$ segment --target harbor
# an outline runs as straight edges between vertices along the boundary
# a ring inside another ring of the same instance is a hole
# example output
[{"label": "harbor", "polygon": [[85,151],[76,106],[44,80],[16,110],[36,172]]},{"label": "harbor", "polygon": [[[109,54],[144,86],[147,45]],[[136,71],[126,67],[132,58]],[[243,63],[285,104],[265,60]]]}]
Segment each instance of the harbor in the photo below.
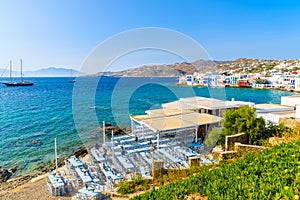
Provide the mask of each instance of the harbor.
[{"label": "harbor", "polygon": [[214,68],[218,68],[214,71],[200,72],[195,71],[194,73],[182,76],[179,80],[178,85],[200,86],[213,87],[223,87],[244,88],[267,89],[279,90],[295,92],[300,92],[300,86],[299,65],[300,67],[299,61],[276,61],[260,60],[242,59],[238,59],[230,63],[220,64]]}]

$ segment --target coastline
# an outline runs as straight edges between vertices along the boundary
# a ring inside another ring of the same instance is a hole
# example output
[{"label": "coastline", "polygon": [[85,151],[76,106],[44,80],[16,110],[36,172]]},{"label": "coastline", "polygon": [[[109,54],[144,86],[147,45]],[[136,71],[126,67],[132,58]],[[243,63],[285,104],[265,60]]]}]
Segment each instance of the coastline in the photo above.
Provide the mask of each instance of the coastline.
[{"label": "coastline", "polygon": [[[233,85],[227,85],[223,87],[221,87],[217,86],[213,88],[232,88],[249,89],[266,90],[276,90],[280,91],[289,92],[300,94],[300,91],[296,91],[292,89],[278,88],[267,88],[253,87],[249,87],[245,88]],[[201,85],[202,84],[189,85],[185,83],[176,83],[177,86],[182,86],[199,87],[207,87],[209,86]]]},{"label": "coastline", "polygon": [[[55,165],[56,164],[52,163],[49,165],[46,163],[43,164],[45,165],[37,166],[33,172],[27,174],[23,174],[19,176],[13,178],[6,181],[0,182],[0,196],[2,200],[2,195],[5,195],[11,191],[18,190],[17,188],[21,187],[23,184],[23,186],[30,182],[35,182],[40,180],[41,179],[46,179],[47,174],[51,171],[55,169]],[[64,165],[64,160],[68,157],[72,155],[74,155],[77,157],[81,156],[82,157],[88,156],[87,155],[87,149],[86,147],[82,147],[82,148],[67,156],[60,157],[58,160],[58,165],[61,169]],[[45,186],[45,182],[43,182],[43,186]],[[44,188],[48,191],[46,187]]]},{"label": "coastline", "polygon": [[[46,173],[42,173],[39,175],[35,174],[31,176],[27,175],[26,177],[21,177],[13,179],[10,180],[4,183],[0,184],[0,199],[35,199],[44,200],[53,199],[57,199],[57,197],[55,196],[50,195],[49,191],[45,185],[48,173],[49,172],[44,172]],[[72,199],[72,197],[67,197],[62,196],[58,198],[62,199]],[[62,167],[58,168],[62,170]]]},{"label": "coastline", "polygon": [[[21,176],[16,178],[11,179],[6,182],[0,183],[0,199],[6,200],[17,199],[29,199],[36,200],[34,199],[43,200],[56,199],[67,200],[76,199],[75,195],[76,191],[70,192],[68,196],[55,196],[50,194],[47,188],[45,183],[46,183],[49,172],[54,170],[54,167],[45,172],[38,172]],[[118,194],[114,192],[109,194],[108,198],[106,199],[123,200],[128,199],[137,195],[138,195],[143,193],[147,191],[141,191],[136,193],[124,195]],[[89,159],[85,148],[82,152],[77,151],[75,156],[82,156],[83,160],[88,161]],[[57,171],[66,170],[65,164],[61,164]]]},{"label": "coastline", "polygon": [[[54,162],[50,161],[45,161],[47,162],[41,162],[37,163],[34,167],[31,168],[31,171],[23,173],[19,171],[23,170],[17,164],[12,167],[0,166],[0,187],[1,183],[8,182],[15,179],[28,179],[27,177],[31,178],[41,174],[42,173],[47,173],[47,172],[55,169],[55,165]],[[58,159],[58,166],[60,166],[64,165],[64,160],[68,158],[73,155],[77,157],[81,156],[81,157],[85,156],[88,152],[87,151],[87,147],[82,144],[76,148],[78,149],[73,151],[66,154],[60,155]],[[116,136],[117,135],[124,134],[128,134],[130,130],[129,130],[124,127],[115,126],[110,123],[106,123],[106,128],[107,136],[111,137],[110,136],[110,132],[113,130]],[[102,130],[99,128],[95,129],[95,130],[100,132]],[[96,136],[92,134],[90,137],[94,137]],[[0,189],[1,192],[1,187]]]},{"label": "coastline", "polygon": [[[57,199],[57,196],[51,196],[45,184],[47,177],[48,173],[55,170],[55,162],[47,163],[42,163],[36,166],[32,172],[24,174],[19,175],[16,177],[11,178],[14,174],[13,172],[8,179],[8,180],[0,182],[0,199],[24,199],[30,197],[29,199]],[[85,160],[88,160],[88,147],[84,146],[74,152],[67,155],[60,156],[58,159],[58,164],[59,170],[64,169],[65,165],[64,160],[68,158],[73,155],[77,157],[81,157]],[[106,131],[114,130],[117,135],[122,134],[126,134],[129,132],[124,128],[120,127],[111,125],[110,123],[106,123]],[[63,196],[65,197],[60,197],[60,199],[72,199],[72,196]],[[5,171],[11,171],[11,169],[6,170],[2,168],[1,172]],[[15,171],[19,170],[16,167]],[[2,174],[0,173],[0,179]]]}]

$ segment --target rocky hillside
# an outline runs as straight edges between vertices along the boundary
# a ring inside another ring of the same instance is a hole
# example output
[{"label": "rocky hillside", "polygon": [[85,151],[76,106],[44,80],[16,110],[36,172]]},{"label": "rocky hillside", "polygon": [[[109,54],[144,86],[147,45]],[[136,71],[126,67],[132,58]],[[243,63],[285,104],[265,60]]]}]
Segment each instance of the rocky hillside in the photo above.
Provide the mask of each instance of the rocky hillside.
[{"label": "rocky hillside", "polygon": [[228,71],[232,72],[243,73],[254,73],[272,71],[284,72],[289,71],[296,71],[300,69],[300,60],[270,60],[252,59],[240,58],[233,61],[218,61],[198,60],[194,62],[190,63],[185,62],[181,63],[177,63],[168,65],[148,65],[122,71],[116,72],[111,72],[99,73],[95,75],[98,76],[102,75],[109,76],[135,77],[178,77],[189,74],[194,74],[194,72],[199,72],[201,73],[210,71],[211,72],[215,71],[224,72]]},{"label": "rocky hillside", "polygon": [[239,73],[250,73],[271,72],[277,72],[281,73],[285,72],[298,71],[300,68],[300,61],[298,60],[274,60],[252,59],[240,58],[233,61],[222,63],[217,66],[218,71],[231,71]]},{"label": "rocky hillside", "polygon": [[148,65],[126,70],[117,72],[108,72],[95,74],[98,76],[102,75],[109,76],[113,76],[134,77],[179,77],[183,75],[189,74],[193,74],[195,72],[202,72],[210,70],[214,68],[220,64],[226,62],[214,61],[199,60],[192,63],[182,62],[184,63],[178,63],[167,65]]}]

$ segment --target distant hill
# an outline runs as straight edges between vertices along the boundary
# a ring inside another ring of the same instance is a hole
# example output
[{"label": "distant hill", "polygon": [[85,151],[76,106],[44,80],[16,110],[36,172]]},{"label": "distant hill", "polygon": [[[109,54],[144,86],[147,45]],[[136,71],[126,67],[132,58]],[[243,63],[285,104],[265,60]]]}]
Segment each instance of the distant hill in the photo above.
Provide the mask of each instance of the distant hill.
[{"label": "distant hill", "polygon": [[129,69],[123,71],[115,72],[107,72],[94,74],[97,76],[103,75],[108,76],[112,76],[133,77],[179,77],[183,75],[189,74],[193,74],[195,72],[202,72],[214,69],[216,67],[220,64],[227,63],[223,61],[221,61],[198,60],[192,63],[182,62],[184,63],[177,63],[166,65],[165,64],[161,65],[146,65],[135,68]]},{"label": "distant hill", "polygon": [[[71,69],[62,68],[50,67],[49,68],[45,68],[33,71],[23,71],[23,76],[26,77],[70,77],[71,75]],[[9,70],[7,69],[0,69],[0,75],[2,75],[2,77],[9,77]],[[13,71],[12,74],[13,77],[19,77],[20,75],[20,71]],[[76,70],[72,70],[72,76],[78,76],[80,72]]]},{"label": "distant hill", "polygon": [[293,71],[300,71],[300,60],[273,60],[255,59],[239,58],[231,61],[220,61],[198,60],[191,63],[184,62],[180,63],[176,63],[167,65],[146,65],[122,71],[116,72],[105,72],[95,74],[94,76],[99,76],[103,75],[108,76],[131,77],[180,77],[184,75],[193,74],[195,72],[199,72],[201,73],[219,71],[219,72],[242,73],[251,73],[270,72],[271,70],[280,72]]}]

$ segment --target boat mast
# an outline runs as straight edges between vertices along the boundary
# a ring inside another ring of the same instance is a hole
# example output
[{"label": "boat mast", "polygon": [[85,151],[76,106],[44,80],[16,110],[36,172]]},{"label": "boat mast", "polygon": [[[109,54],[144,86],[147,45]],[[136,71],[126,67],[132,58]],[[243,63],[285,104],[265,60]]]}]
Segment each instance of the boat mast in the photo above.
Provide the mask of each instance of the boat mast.
[{"label": "boat mast", "polygon": [[12,61],[10,59],[10,82],[12,82]]},{"label": "boat mast", "polygon": [[22,59],[20,59],[21,65],[21,73],[20,71],[21,75],[20,73],[21,82],[23,82],[23,78],[22,69]]}]

